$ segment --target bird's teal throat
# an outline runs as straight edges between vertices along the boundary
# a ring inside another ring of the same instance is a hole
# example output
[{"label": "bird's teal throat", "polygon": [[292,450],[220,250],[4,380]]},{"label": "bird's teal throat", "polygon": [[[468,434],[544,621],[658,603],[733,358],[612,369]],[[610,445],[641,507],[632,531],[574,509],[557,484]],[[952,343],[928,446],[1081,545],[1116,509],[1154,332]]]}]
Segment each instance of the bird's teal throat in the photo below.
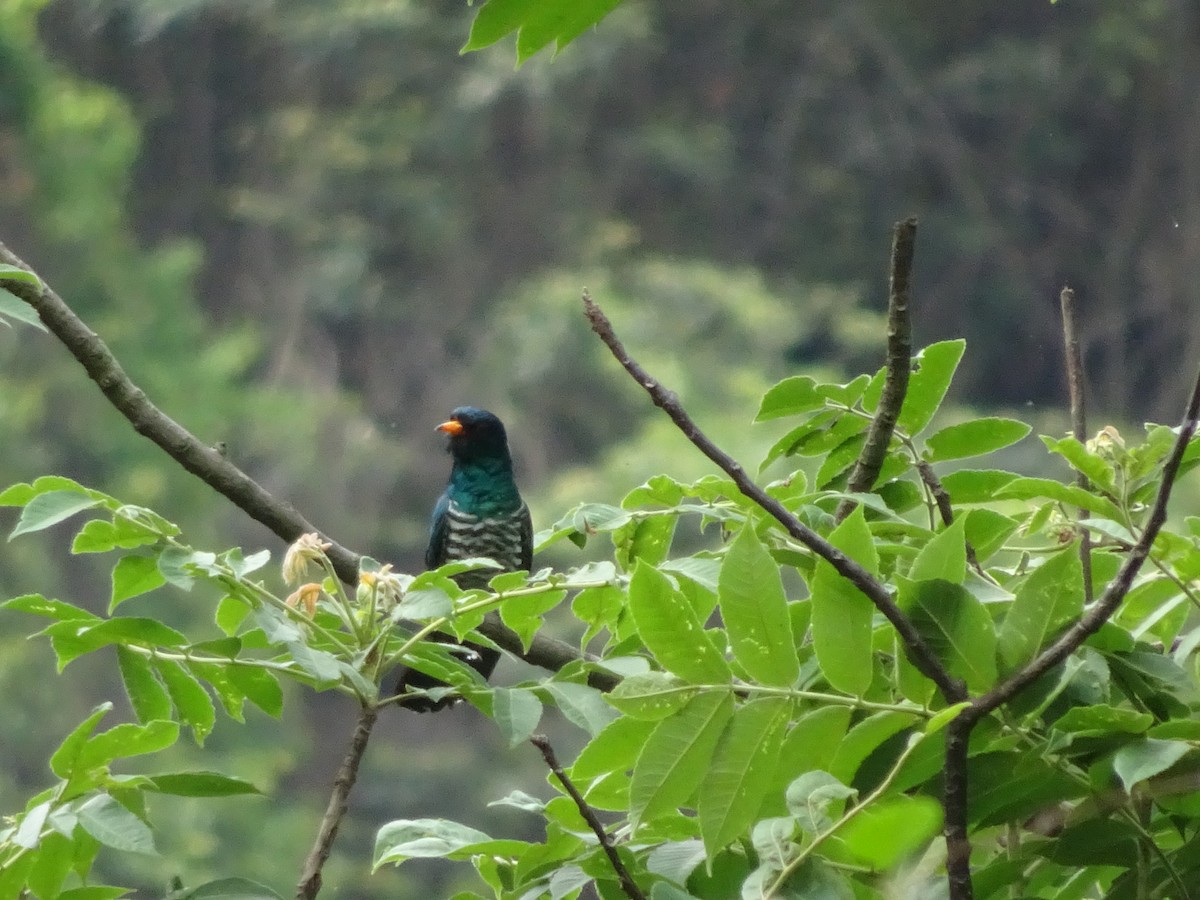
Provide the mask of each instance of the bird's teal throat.
[{"label": "bird's teal throat", "polygon": [[497,461],[498,465],[484,462],[456,463],[451,474],[447,495],[461,511],[471,515],[486,517],[512,513],[521,507],[522,501],[512,475],[511,466],[507,461]]}]

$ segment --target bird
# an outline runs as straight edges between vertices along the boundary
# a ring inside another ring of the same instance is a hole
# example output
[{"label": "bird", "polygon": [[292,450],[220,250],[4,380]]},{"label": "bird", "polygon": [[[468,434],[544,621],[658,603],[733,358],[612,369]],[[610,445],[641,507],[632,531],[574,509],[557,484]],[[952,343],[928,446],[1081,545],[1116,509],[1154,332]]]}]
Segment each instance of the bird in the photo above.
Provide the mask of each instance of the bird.
[{"label": "bird", "polygon": [[[434,506],[425,556],[425,565],[431,570],[454,560],[484,557],[494,560],[505,571],[529,571],[532,561],[533,530],[530,512],[517,487],[505,427],[495,414],[477,407],[465,406],[454,409],[449,418],[435,429],[448,435],[447,448],[453,459],[448,484]],[[470,642],[462,643],[474,653],[467,661],[487,680],[499,660],[499,651]],[[405,666],[397,685],[397,693],[445,685],[443,681]],[[453,576],[456,583],[464,589],[485,587],[498,570],[480,568]],[[458,699],[452,696],[436,700],[417,695],[400,703],[407,708],[422,712],[439,710]],[[430,637],[443,642],[454,642],[449,636],[436,633]]]}]

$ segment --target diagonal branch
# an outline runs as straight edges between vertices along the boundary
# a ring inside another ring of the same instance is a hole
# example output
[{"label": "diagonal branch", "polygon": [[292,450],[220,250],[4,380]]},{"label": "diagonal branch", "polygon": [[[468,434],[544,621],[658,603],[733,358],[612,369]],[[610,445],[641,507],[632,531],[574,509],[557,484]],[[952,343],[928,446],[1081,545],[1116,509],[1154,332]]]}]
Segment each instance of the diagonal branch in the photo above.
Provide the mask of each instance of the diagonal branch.
[{"label": "diagonal branch", "polygon": [[1163,467],[1162,481],[1141,537],[1131,550],[1115,576],[1096,603],[1090,607],[1080,619],[1026,666],[987,693],[976,699],[962,715],[977,720],[1010,700],[1077,649],[1111,617],[1125,597],[1148,555],[1166,519],[1168,502],[1184,455],[1192,438],[1196,434],[1200,412],[1200,373],[1198,373],[1173,449]]},{"label": "diagonal branch", "polygon": [[[911,217],[894,225],[890,273],[887,336],[886,375],[877,410],[871,422],[864,445],[850,476],[847,488],[848,492],[866,492],[872,490],[884,462],[905,398],[911,371],[912,338],[909,311],[910,287],[917,219]],[[840,522],[854,509],[855,502],[847,498],[838,507],[836,518]]]},{"label": "diagonal branch", "polygon": [[[41,281],[35,284],[24,280],[0,278],[0,285],[33,308],[47,328],[63,343],[117,410],[131,423],[135,430],[162,448],[168,455],[286,542],[320,530],[289,504],[276,499],[213,446],[208,446],[152,403],[143,390],[132,381],[102,339],[85,324],[55,292]],[[483,622],[478,630],[502,648],[532,664],[553,671],[584,658],[571,644],[537,634],[526,653],[518,636],[494,618]],[[331,546],[326,552],[340,579],[357,586],[359,555],[323,535]],[[590,684],[604,690],[612,689],[619,679],[599,669],[589,674]],[[0,242],[0,261],[30,272],[34,271]]]},{"label": "diagonal branch", "polygon": [[1197,430],[1200,413],[1200,377],[1198,373],[1173,449],[1163,466],[1162,481],[1141,538],[1131,549],[1123,564],[1100,598],[1061,636],[1026,665],[987,693],[973,700],[946,729],[946,749],[943,800],[950,900],[970,900],[973,896],[970,862],[970,843],[967,830],[968,820],[967,768],[969,741],[972,730],[983,717],[1011,700],[1077,649],[1112,616],[1128,592],[1166,519],[1167,505],[1185,453]]},{"label": "diagonal branch", "polygon": [[347,754],[337,772],[327,809],[321,821],[317,836],[304,864],[301,879],[297,886],[296,900],[313,900],[319,893],[322,882],[322,869],[329,857],[341,822],[347,812],[349,795],[357,779],[358,771],[379,711],[378,707],[372,704],[363,705]]},{"label": "diagonal branch", "polygon": [[531,736],[530,741],[539,749],[548,767],[575,803],[581,815],[596,836],[617,875],[623,892],[632,900],[646,900],[646,896],[634,880],[616,850],[611,837],[597,817],[595,812],[563,770],[548,739],[542,734]]},{"label": "diagonal branch", "polygon": [[646,390],[653,403],[664,411],[695,447],[731,477],[741,492],[782,524],[789,534],[831,564],[837,572],[865,594],[894,626],[917,669],[936,684],[949,704],[966,699],[965,686],[950,675],[908,618],[903,614],[886,588],[856,561],[847,556],[805,525],[775,498],[770,496],[749,477],[742,466],[701,431],[682,406],[677,396],[656,380],[630,356],[616,335],[610,321],[585,290],[583,297],[587,318],[593,330],[635,381]]}]

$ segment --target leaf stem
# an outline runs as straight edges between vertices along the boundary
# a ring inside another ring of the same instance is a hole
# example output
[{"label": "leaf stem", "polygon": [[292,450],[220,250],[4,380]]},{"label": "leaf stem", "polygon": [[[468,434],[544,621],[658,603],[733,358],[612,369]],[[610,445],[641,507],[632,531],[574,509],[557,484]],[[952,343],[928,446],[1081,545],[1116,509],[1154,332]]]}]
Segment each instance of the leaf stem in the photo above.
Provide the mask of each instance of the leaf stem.
[{"label": "leaf stem", "polygon": [[925,734],[915,734],[910,737],[908,744],[884,779],[863,801],[844,813],[840,819],[824,831],[816,835],[783,869],[765,893],[764,900],[769,900],[779,892],[791,876],[816,849],[865,809],[881,797],[891,786],[905,763],[916,748],[925,738]]}]

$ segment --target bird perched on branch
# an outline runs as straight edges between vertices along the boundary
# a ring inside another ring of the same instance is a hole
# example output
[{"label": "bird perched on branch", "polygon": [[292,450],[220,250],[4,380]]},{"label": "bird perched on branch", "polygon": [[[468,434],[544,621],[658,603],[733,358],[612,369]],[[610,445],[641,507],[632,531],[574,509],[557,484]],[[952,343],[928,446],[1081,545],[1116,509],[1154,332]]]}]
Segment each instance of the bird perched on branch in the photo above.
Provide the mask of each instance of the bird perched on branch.
[{"label": "bird perched on branch", "polygon": [[[436,568],[450,561],[486,556],[501,565],[505,571],[529,570],[532,562],[532,526],[529,511],[515,484],[505,428],[498,416],[476,407],[459,407],[436,429],[449,435],[448,448],[453,460],[448,485],[434,507],[425,560],[427,568]],[[497,650],[469,642],[463,644],[475,653],[468,661],[485,679],[490,676],[500,656]],[[396,692],[440,686],[444,683],[430,675],[406,667],[400,677]],[[486,569],[463,572],[454,579],[463,588],[485,587],[497,570]],[[453,702],[453,697],[436,701],[417,697],[402,704],[417,711],[435,711]],[[452,638],[434,634],[433,639],[451,642]]]}]

